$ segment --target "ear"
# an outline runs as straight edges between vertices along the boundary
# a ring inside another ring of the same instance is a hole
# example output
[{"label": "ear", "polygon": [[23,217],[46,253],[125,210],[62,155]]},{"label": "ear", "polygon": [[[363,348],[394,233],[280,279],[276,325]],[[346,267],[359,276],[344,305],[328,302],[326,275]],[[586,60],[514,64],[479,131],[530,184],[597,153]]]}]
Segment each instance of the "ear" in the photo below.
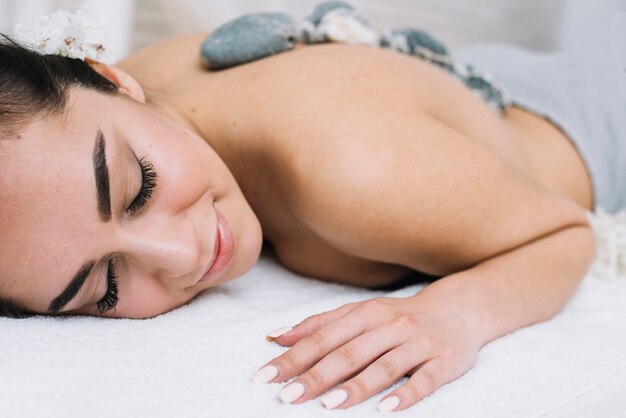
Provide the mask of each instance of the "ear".
[{"label": "ear", "polygon": [[112,66],[95,61],[89,58],[85,58],[86,62],[98,73],[112,82],[118,87],[119,91],[129,96],[139,102],[144,103],[145,101],[145,95],[143,90],[139,83],[131,76],[127,73],[120,69]]}]

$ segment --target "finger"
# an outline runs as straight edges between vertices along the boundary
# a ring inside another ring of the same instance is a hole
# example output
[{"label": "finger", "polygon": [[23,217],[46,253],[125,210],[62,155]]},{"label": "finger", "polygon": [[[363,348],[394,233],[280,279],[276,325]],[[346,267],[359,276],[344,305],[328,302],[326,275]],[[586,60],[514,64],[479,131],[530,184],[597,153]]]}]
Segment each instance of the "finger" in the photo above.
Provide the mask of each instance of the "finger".
[{"label": "finger", "polygon": [[385,412],[394,411],[399,411],[407,408],[433,393],[438,388],[456,378],[447,371],[445,362],[442,357],[436,357],[429,360],[412,375],[407,382],[386,396],[378,403],[378,409]]},{"label": "finger", "polygon": [[301,403],[317,397],[341,382],[353,376],[386,352],[393,349],[406,340],[406,336],[399,332],[399,329],[385,325],[377,327],[368,332],[360,335],[328,354],[313,367],[291,382],[278,394],[283,402],[290,403],[295,400],[286,398],[282,395],[291,393],[287,387],[295,383],[303,384],[304,392],[294,403]]},{"label": "finger", "polygon": [[[327,408],[331,408],[344,409],[361,402],[375,395],[390,386],[404,376],[408,370],[414,368],[416,364],[424,363],[428,359],[426,348],[419,347],[414,344],[404,343],[389,351],[372,363],[360,373],[344,383],[323,397],[322,401]],[[331,401],[335,400],[340,400],[339,394],[333,395],[335,391],[345,391],[345,400],[340,403]]]},{"label": "finger", "polygon": [[304,337],[311,334],[327,324],[338,319],[346,314],[352,309],[363,302],[355,302],[343,305],[333,310],[313,315],[307,318],[296,325],[292,329],[287,331],[288,326],[271,332],[265,337],[269,341],[275,341],[283,346],[291,346]]},{"label": "finger", "polygon": [[314,365],[320,358],[364,332],[367,320],[362,315],[351,315],[347,314],[334,321],[327,324],[311,334],[301,339],[286,352],[272,360],[262,367],[258,373],[264,369],[269,370],[273,373],[267,372],[267,376],[272,376],[271,380],[264,379],[264,382],[282,382],[305,371]]}]

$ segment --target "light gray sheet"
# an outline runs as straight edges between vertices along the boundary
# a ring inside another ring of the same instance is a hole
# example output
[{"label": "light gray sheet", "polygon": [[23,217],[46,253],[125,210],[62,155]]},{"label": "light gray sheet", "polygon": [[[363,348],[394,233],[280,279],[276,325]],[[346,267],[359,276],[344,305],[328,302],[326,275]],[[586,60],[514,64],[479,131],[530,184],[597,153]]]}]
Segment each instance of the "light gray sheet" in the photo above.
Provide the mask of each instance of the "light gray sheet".
[{"label": "light gray sheet", "polygon": [[[485,44],[466,47],[453,52],[455,59],[489,71],[504,87],[513,103],[547,118],[563,130],[578,150],[590,173],[594,195],[595,207],[602,206],[606,212],[613,213],[626,206],[626,59],[622,64],[620,54],[610,54],[611,46],[610,42],[602,46],[608,52],[601,60],[572,51],[564,51],[557,53],[539,53],[511,45],[497,44]],[[615,40],[615,48],[626,48],[626,37]]]}]

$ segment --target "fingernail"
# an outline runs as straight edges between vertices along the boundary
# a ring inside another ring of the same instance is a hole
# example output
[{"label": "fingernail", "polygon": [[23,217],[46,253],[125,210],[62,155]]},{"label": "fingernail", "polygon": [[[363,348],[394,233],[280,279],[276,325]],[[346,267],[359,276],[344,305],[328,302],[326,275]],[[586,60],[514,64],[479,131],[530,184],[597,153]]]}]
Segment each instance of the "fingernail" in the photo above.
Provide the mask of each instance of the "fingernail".
[{"label": "fingernail", "polygon": [[262,368],[255,373],[250,379],[255,383],[267,383],[273,379],[278,375],[278,370],[275,366],[269,365]]},{"label": "fingernail", "polygon": [[323,396],[321,400],[325,407],[329,409],[332,409],[345,402],[348,396],[347,392],[342,389],[337,389]]},{"label": "fingernail", "polygon": [[284,327],[273,331],[269,333],[266,337],[269,341],[273,341],[273,339],[277,338],[282,335],[292,330],[294,328],[292,327]]},{"label": "fingernail", "polygon": [[379,401],[378,407],[379,411],[384,412],[388,412],[392,411],[399,405],[400,401],[400,399],[396,396],[392,396],[380,402]]},{"label": "fingernail", "polygon": [[283,403],[292,403],[303,395],[305,391],[304,384],[297,382],[290,384],[286,386],[278,393],[278,397],[280,398]]}]

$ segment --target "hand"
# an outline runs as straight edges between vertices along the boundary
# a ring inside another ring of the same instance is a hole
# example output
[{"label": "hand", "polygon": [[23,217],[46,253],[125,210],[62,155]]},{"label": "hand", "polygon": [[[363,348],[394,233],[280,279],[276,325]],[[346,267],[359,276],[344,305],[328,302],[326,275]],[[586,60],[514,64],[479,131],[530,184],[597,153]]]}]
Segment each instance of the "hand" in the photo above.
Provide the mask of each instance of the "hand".
[{"label": "hand", "polygon": [[308,317],[290,331],[270,340],[291,348],[265,365],[251,380],[258,382],[282,382],[299,375],[279,392],[278,396],[285,403],[298,404],[317,397],[342,382],[337,389],[322,397],[323,404],[328,408],[344,409],[363,401],[390,386],[404,376],[410,376],[409,380],[387,395],[379,405],[380,411],[401,410],[411,406],[445,384],[457,378],[473,367],[478,351],[482,345],[480,334],[472,315],[442,300],[419,298],[419,294],[408,298],[381,297],[344,305],[334,310]]}]

